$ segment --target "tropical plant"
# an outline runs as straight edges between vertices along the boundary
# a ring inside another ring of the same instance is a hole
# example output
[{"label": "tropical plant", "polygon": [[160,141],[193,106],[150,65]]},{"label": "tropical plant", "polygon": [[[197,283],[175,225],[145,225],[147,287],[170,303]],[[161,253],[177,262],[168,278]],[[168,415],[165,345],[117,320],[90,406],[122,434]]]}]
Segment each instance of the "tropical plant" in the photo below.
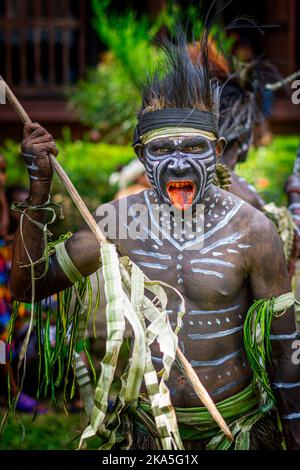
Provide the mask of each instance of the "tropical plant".
[{"label": "tropical plant", "polygon": [[[131,141],[141,100],[140,94],[141,86],[147,76],[155,70],[162,57],[162,52],[154,42],[163,25],[171,33],[176,33],[175,27],[179,17],[184,24],[189,23],[189,30],[195,35],[190,37],[197,40],[204,26],[197,8],[191,6],[185,11],[181,10],[174,2],[169,2],[168,6],[158,19],[151,23],[146,16],[138,17],[134,11],[128,10],[121,16],[113,12],[110,8],[110,0],[92,0],[94,14],[93,25],[101,41],[108,50],[102,55],[100,64],[95,68],[90,69],[85,76],[69,94],[70,103],[77,112],[80,119],[84,124],[99,131],[103,140],[112,143],[123,144]],[[233,40],[226,35],[221,27],[214,25],[211,31],[211,35],[222,49],[228,53],[231,49]]]},{"label": "tropical plant", "polygon": [[266,202],[274,202],[277,206],[286,205],[286,196],[283,189],[287,178],[292,172],[299,142],[299,136],[276,136],[272,141],[270,145],[251,149],[250,153],[245,163],[241,163],[236,170],[238,174],[246,179],[249,183],[254,185],[260,194]]},{"label": "tropical plant", "polygon": [[[110,145],[103,143],[92,143],[87,140],[72,142],[65,131],[65,138],[56,142],[59,149],[59,160],[64,168],[70,176],[77,189],[82,196],[86,204],[91,211],[95,210],[98,205],[112,199],[117,189],[117,188],[110,185],[108,181],[111,174],[121,166],[127,164],[134,156],[134,152],[131,146]],[[59,225],[52,226],[51,230],[55,234],[64,233],[71,229],[73,232],[82,223],[82,219],[62,185],[58,177],[54,177],[52,188],[52,199],[56,202],[62,205],[65,218],[61,221]],[[18,184],[28,186],[28,176],[24,166],[19,144],[11,140],[7,140],[0,150],[0,154],[4,155],[7,161],[8,175],[8,185],[13,185]]]},{"label": "tropical plant", "polygon": [[79,82],[76,90],[70,93],[70,101],[77,111],[83,123],[100,131],[102,137],[108,142],[123,144],[131,140],[136,120],[136,116],[140,103],[140,91],[141,83],[146,79],[146,73],[155,67],[159,59],[160,53],[153,43],[157,29],[151,26],[147,17],[142,17],[137,21],[134,11],[128,11],[121,16],[108,11],[109,1],[99,1],[95,0],[92,2],[95,14],[93,24],[101,41],[107,46],[108,52],[102,55],[100,64],[95,68],[88,71],[86,78]]},{"label": "tropical plant", "polygon": [[[92,143],[87,140],[72,142],[68,133],[64,131],[64,139],[56,141],[59,149],[59,159],[87,204],[90,210],[94,210],[98,205],[112,199],[117,189],[109,184],[109,176],[120,167],[126,164],[135,157],[134,152],[131,146],[115,145],[104,143]],[[278,205],[286,205],[286,198],[283,189],[286,179],[292,171],[299,141],[298,136],[276,136],[270,145],[252,149],[246,162],[239,165],[236,169],[237,173],[242,176],[250,183],[254,185],[266,202],[274,202]],[[8,164],[8,184],[28,184],[28,177],[20,153],[19,143],[9,140],[0,149],[0,153],[4,154]],[[66,221],[67,230],[71,219],[74,229],[81,221],[80,216],[73,216],[77,213],[57,178],[54,177],[53,194],[57,201],[66,204],[66,215],[72,212],[72,217]]]}]

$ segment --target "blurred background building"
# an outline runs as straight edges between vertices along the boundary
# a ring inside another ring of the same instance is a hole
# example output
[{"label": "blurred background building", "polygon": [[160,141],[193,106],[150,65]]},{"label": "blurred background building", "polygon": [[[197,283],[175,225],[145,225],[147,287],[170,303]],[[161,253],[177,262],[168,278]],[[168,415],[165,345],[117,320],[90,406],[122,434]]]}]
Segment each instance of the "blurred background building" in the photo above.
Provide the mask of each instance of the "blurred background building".
[{"label": "blurred background building", "polygon": [[[79,78],[83,76],[88,66],[97,65],[103,47],[91,25],[92,11],[90,0],[0,0],[0,72],[23,101],[33,120],[43,123],[58,137],[63,125],[71,126],[73,135],[80,136],[83,129],[74,112],[70,110],[66,104],[65,89],[75,84]],[[296,0],[253,0],[249,2],[233,1],[220,16],[222,21],[226,26],[235,15],[246,14],[254,18],[260,24],[277,25],[261,35],[258,31],[247,29],[239,32],[239,43],[245,56],[265,54],[273,59],[283,76],[287,75],[300,68],[300,2]],[[299,131],[300,117],[299,107],[292,104],[288,92],[277,95],[274,103],[271,127],[274,132],[290,133]],[[166,0],[150,0],[143,2],[136,0],[113,0],[111,5],[122,13],[128,7],[135,9],[138,15],[147,14],[151,18],[157,17],[166,5]],[[15,113],[6,105],[0,108],[0,142],[9,136],[18,140],[22,129]],[[182,1],[177,2],[184,7],[190,4],[196,4],[200,2]],[[201,1],[205,11],[211,6],[211,1]],[[225,2],[218,0],[214,7],[218,11]]]}]

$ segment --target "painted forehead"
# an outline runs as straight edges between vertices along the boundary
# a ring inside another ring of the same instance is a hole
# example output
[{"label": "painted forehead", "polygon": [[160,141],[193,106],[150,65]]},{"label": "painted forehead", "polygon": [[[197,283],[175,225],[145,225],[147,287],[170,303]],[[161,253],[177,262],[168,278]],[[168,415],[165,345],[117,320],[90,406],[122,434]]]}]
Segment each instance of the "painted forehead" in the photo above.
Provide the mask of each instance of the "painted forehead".
[{"label": "painted forehead", "polygon": [[170,136],[161,138],[157,137],[159,138],[154,139],[146,145],[150,146],[153,144],[156,146],[161,145],[165,145],[169,144],[174,145],[187,144],[185,145],[196,144],[202,144],[211,145],[212,142],[208,139],[203,136],[188,136],[176,135],[178,136],[173,135],[175,136]]}]

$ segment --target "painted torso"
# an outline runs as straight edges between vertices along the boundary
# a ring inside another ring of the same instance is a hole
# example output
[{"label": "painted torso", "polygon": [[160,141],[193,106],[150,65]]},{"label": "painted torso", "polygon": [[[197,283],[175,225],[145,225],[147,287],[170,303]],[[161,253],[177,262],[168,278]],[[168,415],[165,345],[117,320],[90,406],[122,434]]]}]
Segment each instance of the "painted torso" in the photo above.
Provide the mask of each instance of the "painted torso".
[{"label": "painted torso", "polygon": [[[179,334],[179,346],[193,366],[215,401],[219,401],[235,393],[246,386],[251,378],[251,372],[243,347],[243,322],[248,308],[252,301],[251,294],[247,279],[246,264],[246,255],[249,248],[249,215],[256,211],[238,198],[213,186],[212,192],[205,202],[204,221],[204,236],[200,233],[194,240],[188,240],[184,237],[180,240],[175,240],[171,237],[163,238],[161,231],[155,232],[145,226],[141,231],[139,239],[135,240],[128,239],[116,240],[121,255],[128,255],[145,273],[152,280],[156,279],[164,281],[177,289],[183,294],[186,304],[186,312],[183,322],[183,326]],[[169,382],[173,404],[177,406],[199,406],[199,400],[178,369],[174,365]],[[131,196],[127,200],[129,206],[135,203],[146,205],[151,220],[154,205],[158,204],[153,191],[146,191],[137,195]],[[172,290],[168,290],[168,308],[171,324],[175,326],[178,304],[178,296]],[[161,366],[159,348],[154,345],[152,349],[154,362],[159,370]],[[198,233],[201,230],[199,222]],[[165,228],[167,223],[162,221]]]}]

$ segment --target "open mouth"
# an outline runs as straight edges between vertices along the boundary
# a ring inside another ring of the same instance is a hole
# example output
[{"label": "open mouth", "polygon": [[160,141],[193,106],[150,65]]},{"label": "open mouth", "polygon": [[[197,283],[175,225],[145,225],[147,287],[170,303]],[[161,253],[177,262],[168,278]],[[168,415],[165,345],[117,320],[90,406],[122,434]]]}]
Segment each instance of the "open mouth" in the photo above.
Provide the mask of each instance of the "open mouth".
[{"label": "open mouth", "polygon": [[196,190],[195,184],[190,180],[183,180],[179,181],[168,181],[166,188],[168,196],[171,202],[177,209],[184,210],[188,208],[193,202],[195,196]]}]

